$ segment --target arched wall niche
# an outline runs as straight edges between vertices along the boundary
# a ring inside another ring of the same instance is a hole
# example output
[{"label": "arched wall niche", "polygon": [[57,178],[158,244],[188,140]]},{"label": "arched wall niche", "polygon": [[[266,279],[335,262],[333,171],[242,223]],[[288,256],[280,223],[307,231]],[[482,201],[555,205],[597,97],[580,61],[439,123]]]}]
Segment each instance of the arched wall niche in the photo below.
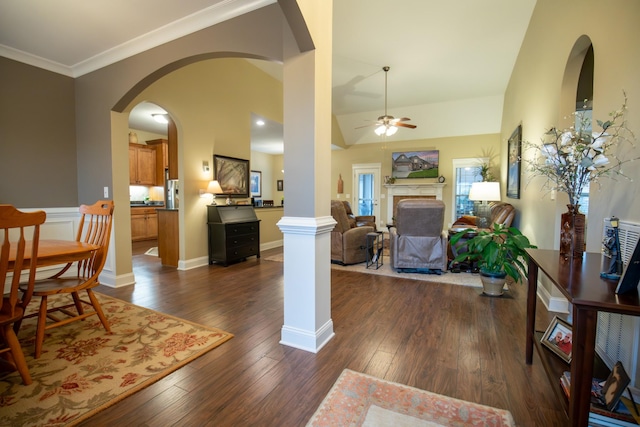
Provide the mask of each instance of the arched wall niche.
[{"label": "arched wall niche", "polygon": [[[588,55],[591,57],[591,73],[590,80],[593,82],[593,60],[595,53],[593,50],[591,39],[586,35],[582,35],[576,41],[568,57],[563,78],[561,89],[560,104],[558,122],[558,127],[564,128],[572,126],[572,114],[576,109],[576,102],[578,99],[581,74],[586,77],[587,70],[583,70],[583,66]],[[593,83],[591,85],[591,94],[593,94]],[[580,93],[582,93],[587,89],[581,88]]]},{"label": "arched wall niche", "polygon": [[[586,35],[581,35],[576,41],[568,56],[560,90],[559,104],[557,123],[557,128],[562,129],[572,127],[578,96],[586,90],[585,88],[578,89],[580,85],[581,75],[583,75],[583,82],[589,78],[593,83],[593,60],[595,53],[593,49],[591,39]],[[568,198],[564,193],[556,194],[555,211],[555,241],[559,243],[560,235],[560,218],[562,213],[566,212],[567,208]],[[587,71],[582,69],[588,55],[590,59],[587,64],[591,63],[591,76],[587,77]],[[590,92],[593,93],[593,85]]]}]

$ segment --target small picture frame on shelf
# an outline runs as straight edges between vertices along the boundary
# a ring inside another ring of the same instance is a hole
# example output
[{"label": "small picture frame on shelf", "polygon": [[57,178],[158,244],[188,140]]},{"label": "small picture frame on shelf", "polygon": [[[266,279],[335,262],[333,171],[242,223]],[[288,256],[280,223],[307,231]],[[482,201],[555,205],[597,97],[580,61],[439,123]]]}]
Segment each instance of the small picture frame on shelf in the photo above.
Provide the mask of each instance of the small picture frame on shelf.
[{"label": "small picture frame on shelf", "polygon": [[626,372],[621,362],[619,360],[614,366],[602,390],[602,397],[606,406],[609,411],[613,411],[616,407],[620,398],[630,382],[630,378]]},{"label": "small picture frame on shelf", "polygon": [[570,363],[572,358],[572,328],[570,324],[564,320],[556,316],[551,322],[541,340],[541,344],[549,349],[567,363]]}]

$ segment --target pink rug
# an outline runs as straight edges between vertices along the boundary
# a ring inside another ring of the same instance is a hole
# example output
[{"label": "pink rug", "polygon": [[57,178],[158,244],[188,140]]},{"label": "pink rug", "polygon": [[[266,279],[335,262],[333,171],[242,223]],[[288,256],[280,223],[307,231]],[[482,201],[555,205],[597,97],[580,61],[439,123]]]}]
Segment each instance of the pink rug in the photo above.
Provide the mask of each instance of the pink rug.
[{"label": "pink rug", "polygon": [[396,383],[391,382],[345,369],[306,426],[423,426],[427,427],[448,426],[460,427],[465,426],[515,426],[511,413],[508,411],[452,398]]}]

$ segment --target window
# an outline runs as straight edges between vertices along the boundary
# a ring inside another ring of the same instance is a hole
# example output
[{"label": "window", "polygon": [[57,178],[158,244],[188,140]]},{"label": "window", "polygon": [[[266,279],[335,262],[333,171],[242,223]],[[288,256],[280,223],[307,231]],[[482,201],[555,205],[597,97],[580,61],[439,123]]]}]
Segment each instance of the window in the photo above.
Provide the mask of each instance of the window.
[{"label": "window", "polygon": [[488,162],[489,158],[464,158],[462,159],[453,159],[454,182],[453,197],[453,215],[452,222],[464,215],[474,214],[474,202],[469,200],[468,196],[472,183],[482,181],[481,170],[481,165]]}]

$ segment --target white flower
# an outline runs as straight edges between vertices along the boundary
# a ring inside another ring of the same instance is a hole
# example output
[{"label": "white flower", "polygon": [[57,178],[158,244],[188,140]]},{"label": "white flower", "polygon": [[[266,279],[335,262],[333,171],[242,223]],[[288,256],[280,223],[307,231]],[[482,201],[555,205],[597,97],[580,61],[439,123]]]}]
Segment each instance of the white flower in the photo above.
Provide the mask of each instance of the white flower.
[{"label": "white flower", "polygon": [[564,132],[561,136],[561,145],[564,146],[571,142],[572,142],[573,136],[574,135],[570,132]]},{"label": "white flower", "polygon": [[605,155],[601,154],[598,154],[593,160],[594,166],[596,167],[600,167],[609,164],[609,160]]},{"label": "white flower", "polygon": [[626,109],[626,94],[625,101],[621,109],[612,113],[607,121],[597,121],[601,131],[591,131],[591,118],[582,111],[577,111],[574,118],[576,123],[575,128],[560,130],[553,128],[544,135],[542,145],[532,144],[524,141],[525,146],[535,149],[539,155],[532,160],[528,162],[533,176],[543,176],[547,178],[545,188],[551,191],[558,191],[567,193],[569,197],[569,203],[575,205],[579,200],[585,186],[590,182],[598,182],[600,177],[614,174],[626,177],[621,168],[622,164],[638,159],[618,159],[613,148],[620,143],[628,143],[633,147],[634,134],[625,126],[624,113]]},{"label": "white flower", "polygon": [[544,144],[541,148],[541,154],[547,157],[557,156],[557,151],[556,147],[552,144]]}]

